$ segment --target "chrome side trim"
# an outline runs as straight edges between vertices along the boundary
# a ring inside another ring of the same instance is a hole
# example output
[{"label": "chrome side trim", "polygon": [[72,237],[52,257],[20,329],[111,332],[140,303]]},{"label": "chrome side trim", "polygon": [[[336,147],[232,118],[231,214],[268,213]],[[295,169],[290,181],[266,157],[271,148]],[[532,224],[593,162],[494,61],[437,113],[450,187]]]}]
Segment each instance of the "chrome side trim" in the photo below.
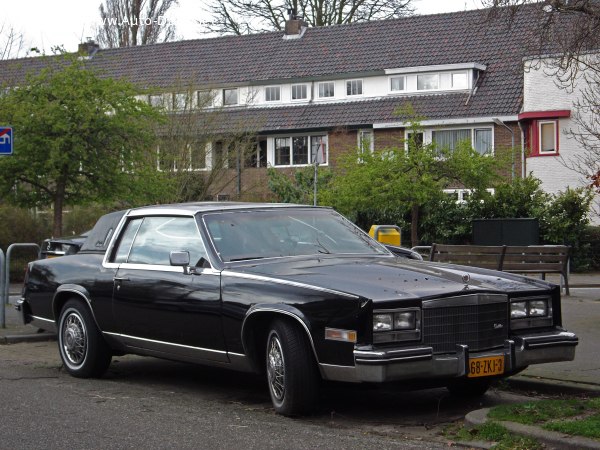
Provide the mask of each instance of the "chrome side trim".
[{"label": "chrome side trim", "polygon": [[44,318],[39,316],[31,316],[31,318],[35,320],[44,322],[48,323],[55,324],[55,321],[51,319]]},{"label": "chrome side trim", "polygon": [[235,278],[249,279],[255,281],[268,282],[285,285],[308,289],[312,290],[346,297],[354,299],[359,299],[359,296],[340,291],[307,284],[288,280],[258,275],[234,272],[230,269],[225,269],[222,273],[223,276],[229,276]]},{"label": "chrome side trim", "polygon": [[138,337],[129,335],[111,332],[104,332],[104,333],[112,336],[121,338],[128,339],[150,343],[165,345],[188,349],[201,351],[214,353],[226,355],[228,353],[225,351],[217,350],[198,347],[181,344],[173,343],[145,338]]}]

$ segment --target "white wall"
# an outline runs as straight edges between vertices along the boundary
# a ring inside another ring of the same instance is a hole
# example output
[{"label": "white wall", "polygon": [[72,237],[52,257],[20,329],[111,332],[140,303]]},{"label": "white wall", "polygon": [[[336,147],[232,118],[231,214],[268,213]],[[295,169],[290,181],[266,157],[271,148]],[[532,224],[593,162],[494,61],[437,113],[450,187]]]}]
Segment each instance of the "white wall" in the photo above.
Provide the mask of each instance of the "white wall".
[{"label": "white wall", "polygon": [[[567,187],[574,188],[585,186],[588,182],[583,175],[566,167],[579,155],[583,155],[583,150],[577,142],[567,134],[568,130],[578,131],[579,127],[573,118],[559,118],[559,156],[545,156],[527,157],[526,162],[526,171],[542,181],[542,187],[546,192],[553,193],[565,191]],[[581,88],[584,82],[581,78],[573,90],[559,87],[552,70],[546,65],[535,64],[538,62],[534,61],[525,69],[524,80],[524,103],[523,112],[562,110],[569,110],[574,111],[574,105],[581,97]],[[600,217],[596,214],[590,214],[594,224],[600,225]],[[600,196],[596,196],[594,209],[600,209]]]}]

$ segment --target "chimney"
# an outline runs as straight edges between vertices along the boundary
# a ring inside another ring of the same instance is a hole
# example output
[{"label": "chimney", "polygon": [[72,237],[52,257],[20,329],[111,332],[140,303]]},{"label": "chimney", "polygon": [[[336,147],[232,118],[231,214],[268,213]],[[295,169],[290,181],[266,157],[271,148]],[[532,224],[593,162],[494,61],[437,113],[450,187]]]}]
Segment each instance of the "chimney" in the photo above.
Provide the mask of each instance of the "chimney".
[{"label": "chimney", "polygon": [[83,57],[88,59],[93,57],[100,47],[93,39],[88,37],[86,42],[80,43],[78,46],[78,53]]},{"label": "chimney", "polygon": [[288,13],[289,17],[285,24],[285,34],[284,38],[290,39],[291,38],[297,38],[301,37],[308,26],[308,23],[298,16],[295,10],[291,9],[288,9]]}]

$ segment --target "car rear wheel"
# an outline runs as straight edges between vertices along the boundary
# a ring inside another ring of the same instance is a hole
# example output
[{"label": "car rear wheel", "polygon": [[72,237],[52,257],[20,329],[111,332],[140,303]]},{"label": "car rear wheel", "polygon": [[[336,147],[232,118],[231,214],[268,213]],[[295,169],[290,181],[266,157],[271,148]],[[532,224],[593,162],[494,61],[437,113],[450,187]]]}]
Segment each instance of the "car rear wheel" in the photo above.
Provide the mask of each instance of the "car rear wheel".
[{"label": "car rear wheel", "polygon": [[58,343],[61,358],[65,368],[72,376],[84,378],[101,376],[107,369],[110,364],[112,355],[109,348],[103,339],[88,308],[79,300],[71,299],[65,304],[60,313],[58,333]]},{"label": "car rear wheel", "polygon": [[274,321],[268,334],[266,352],[266,370],[270,395],[276,412],[288,416],[307,414],[313,410],[317,402],[319,379],[316,364],[307,338],[300,328],[291,322],[278,319]]},{"label": "car rear wheel", "polygon": [[480,378],[474,379],[466,378],[462,378],[453,381],[447,385],[447,388],[451,394],[460,397],[474,398],[482,396],[486,393],[490,386],[491,382],[490,378]]}]

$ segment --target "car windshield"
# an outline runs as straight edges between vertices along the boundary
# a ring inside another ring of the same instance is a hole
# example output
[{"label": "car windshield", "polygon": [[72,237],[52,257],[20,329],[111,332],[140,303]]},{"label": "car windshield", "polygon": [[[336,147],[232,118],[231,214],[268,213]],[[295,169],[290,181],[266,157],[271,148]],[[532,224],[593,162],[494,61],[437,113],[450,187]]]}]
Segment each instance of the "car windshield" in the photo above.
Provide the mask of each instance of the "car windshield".
[{"label": "car windshield", "polygon": [[334,211],[329,209],[305,208],[279,208],[281,209],[227,212],[203,215],[203,219],[221,259],[227,262],[283,256],[338,254],[382,255],[390,253],[382,246],[373,240],[352,223]]}]

